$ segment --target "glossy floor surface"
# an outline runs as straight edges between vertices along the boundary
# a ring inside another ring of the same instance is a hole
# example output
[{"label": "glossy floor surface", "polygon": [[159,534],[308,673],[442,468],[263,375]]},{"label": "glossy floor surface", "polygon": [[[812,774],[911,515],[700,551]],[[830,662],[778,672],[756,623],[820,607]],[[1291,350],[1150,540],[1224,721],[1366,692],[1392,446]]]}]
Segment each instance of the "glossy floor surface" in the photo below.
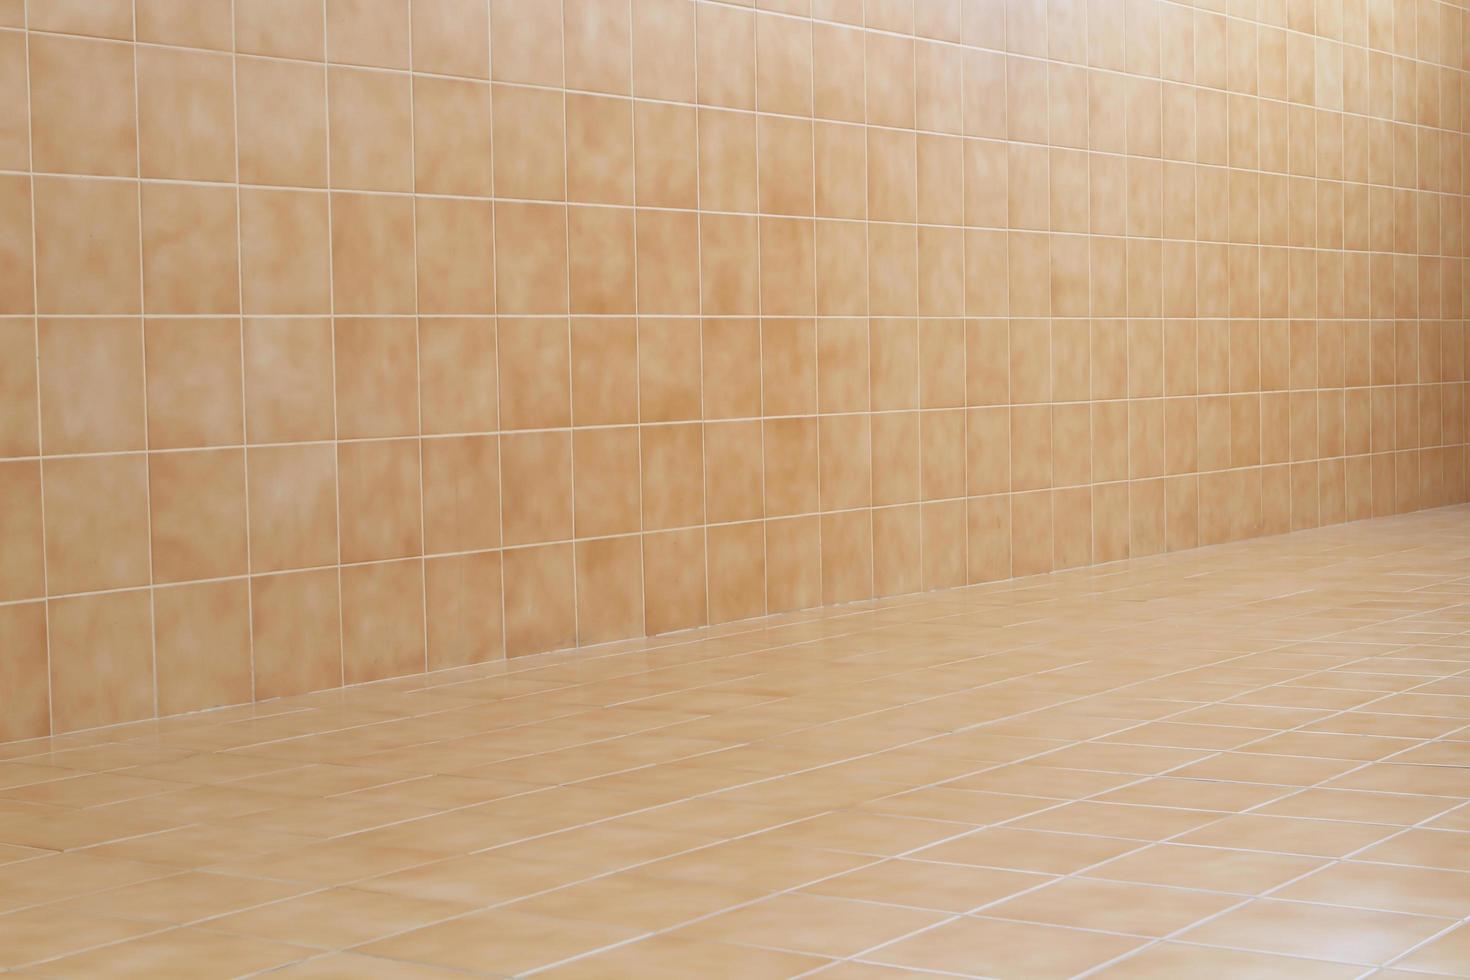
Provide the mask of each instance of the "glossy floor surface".
[{"label": "glossy floor surface", "polygon": [[0,749],[0,968],[36,976],[547,977],[791,977],[866,980],[920,976],[1405,978],[1470,974],[1470,509],[1459,507],[954,592],[813,613],[564,656],[520,661]]}]

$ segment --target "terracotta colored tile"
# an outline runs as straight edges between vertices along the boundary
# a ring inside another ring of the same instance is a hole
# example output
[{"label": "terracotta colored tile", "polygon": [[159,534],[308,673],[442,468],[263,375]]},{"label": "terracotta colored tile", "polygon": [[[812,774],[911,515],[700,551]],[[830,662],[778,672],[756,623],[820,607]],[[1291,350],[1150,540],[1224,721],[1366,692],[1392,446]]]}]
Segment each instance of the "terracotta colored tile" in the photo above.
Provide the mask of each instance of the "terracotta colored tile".
[{"label": "terracotta colored tile", "polygon": [[149,583],[147,468],[143,455],[129,455],[50,460],[42,468],[45,513],[47,578],[51,595],[143,585]]},{"label": "terracotta colored tile", "polygon": [[325,57],[324,40],[325,19],[321,10],[297,0],[242,0],[235,8],[236,47],[240,52],[321,61]]},{"label": "terracotta colored tile", "polygon": [[646,632],[654,634],[701,625],[707,621],[704,532],[701,528],[645,535],[644,540],[643,569],[644,577],[644,620]]},{"label": "terracotta colored tile", "polygon": [[494,267],[493,221],[491,204],[487,202],[418,198],[415,204],[417,283],[417,301],[420,312],[436,314],[491,313],[494,309],[493,287],[487,272]]},{"label": "terracotta colored tile", "polygon": [[698,231],[695,216],[688,212],[639,210],[636,220],[638,310],[656,314],[691,314],[699,311]]},{"label": "terracotta colored tile", "polygon": [[0,608],[0,636],[10,654],[0,672],[7,694],[0,735],[7,740],[35,738],[49,734],[51,730],[51,713],[48,669],[46,610],[42,602],[10,604]]},{"label": "terracotta colored tile", "polygon": [[37,307],[40,312],[67,314],[134,314],[140,310],[141,276],[137,186],[119,181],[96,181],[46,177],[34,179],[34,213]]},{"label": "terracotta colored tile", "polygon": [[240,196],[241,270],[244,310],[248,315],[330,313],[329,255],[330,239],[328,198],[323,194],[242,188]]},{"label": "terracotta colored tile", "polygon": [[888,946],[870,955],[877,962],[928,969],[967,970],[982,969],[989,973],[1072,974],[1099,965],[1135,948],[1141,940],[1110,935],[983,919],[962,919]]},{"label": "terracotta colored tile", "polygon": [[29,178],[19,175],[8,175],[0,179],[0,214],[5,218],[2,225],[4,232],[0,237],[0,256],[3,260],[4,273],[0,275],[0,311],[7,313],[34,313],[35,298],[34,260],[31,209],[32,196]]},{"label": "terracotta colored tile", "polygon": [[765,477],[765,507],[768,517],[814,512],[818,507],[817,491],[818,469],[817,437],[818,430],[815,417],[767,420],[763,426]]},{"label": "terracotta colored tile", "polygon": [[248,453],[248,499],[251,564],[254,571],[275,571],[335,564],[338,560],[337,457],[331,445],[310,445],[252,448]]},{"label": "terracotta colored tile", "polygon": [[[137,175],[138,132],[133,96],[134,84],[134,58],[126,46],[72,37],[41,35],[30,40],[30,61],[33,165],[44,172],[122,176]],[[123,21],[130,35],[129,14],[123,11]],[[46,20],[44,14],[32,28],[41,29]]]},{"label": "terracotta colored tile", "polygon": [[219,0],[210,0],[197,4],[182,2],[178,0],[144,0],[135,11],[137,36],[139,41],[223,50],[230,49],[233,28],[230,5]]},{"label": "terracotta colored tile", "polygon": [[411,8],[412,59],[415,70],[448,75],[460,75],[482,78],[488,76],[490,51],[483,39],[488,36],[489,23],[487,8],[475,0],[432,0]]},{"label": "terracotta colored tile", "polygon": [[760,422],[750,421],[706,425],[703,438],[706,446],[704,487],[706,496],[705,513],[709,521],[718,522],[756,518],[764,515],[761,491],[764,470],[762,432]]},{"label": "terracotta colored tile", "polygon": [[[515,972],[552,963],[617,942],[637,933],[624,928],[536,917],[505,911],[490,911],[414,931],[367,946],[365,952],[389,956],[393,959],[415,961],[454,968],[466,964],[473,964],[479,969],[490,965]],[[483,941],[488,927],[499,936],[491,945]],[[511,935],[516,938],[508,943],[504,938]]]},{"label": "terracotta colored tile", "polygon": [[158,590],[154,598],[155,652],[158,677],[158,711],[170,714],[247,702],[253,697],[249,595],[248,583],[243,580],[205,583]]},{"label": "terracotta colored tile", "polygon": [[502,588],[500,555],[484,552],[475,554],[431,559],[425,562],[426,614],[428,634],[428,663],[431,670],[497,659],[503,656],[504,644],[501,602]]},{"label": "terracotta colored tile", "polygon": [[45,590],[43,540],[41,468],[39,463],[32,461],[18,461],[0,464],[0,500],[5,504],[0,510],[0,584],[0,599],[13,600],[43,597]]},{"label": "terracotta colored tile", "polygon": [[922,928],[941,920],[937,913],[884,908],[815,896],[797,894],[778,897],[708,918],[695,925],[677,931],[677,936],[719,941],[737,940],[757,945],[830,956],[852,955],[875,944]]},{"label": "terracotta colored tile", "polygon": [[[29,26],[32,30],[82,34],[91,36],[127,39],[133,37],[131,13],[127,4],[117,0],[96,3],[85,0],[63,0],[30,17]],[[18,20],[13,26],[20,26],[23,22]]]},{"label": "terracotta colored tile", "polygon": [[157,449],[192,448],[216,445],[237,445],[244,440],[241,382],[241,330],[238,320],[152,320],[144,323],[149,447]]},{"label": "terracotta colored tile", "polygon": [[326,7],[327,58],[330,62],[407,69],[410,61],[409,38],[411,30],[408,12],[404,5],[388,0],[328,0]]},{"label": "terracotta colored tile", "polygon": [[137,80],[138,149],[143,177],[227,181],[235,178],[236,139],[233,122],[234,78],[233,59],[227,55],[165,48],[141,47],[136,52]]},{"label": "terracotta colored tile", "polygon": [[338,573],[333,569],[292,574],[254,577],[251,581],[252,646],[255,696],[260,699],[298,694],[340,685],[342,672]]},{"label": "terracotta colored tile", "polygon": [[761,399],[761,362],[760,329],[757,321],[745,319],[705,319],[702,324],[703,344],[703,397],[705,418],[748,418],[760,415]]},{"label": "terracotta colored tile", "polygon": [[504,553],[506,644],[507,656],[514,657],[572,645],[575,641],[574,570],[572,546],[568,543],[538,547],[511,549]]},{"label": "terracotta colored tile", "polygon": [[495,322],[488,318],[433,318],[420,320],[419,327],[420,412],[424,434],[492,431],[498,426],[496,346]]},{"label": "terracotta colored tile", "polygon": [[636,321],[629,319],[579,319],[571,321],[571,403],[572,421],[578,425],[627,423],[638,421],[637,379],[638,375],[638,346]]},{"label": "terracotta colored tile", "polygon": [[1382,963],[1443,929],[1442,920],[1396,914],[1262,901],[1228,913],[1183,935],[1199,941],[1278,953],[1361,963]]},{"label": "terracotta colored tile", "polygon": [[572,0],[563,4],[563,19],[566,85],[571,88],[629,95],[631,82],[631,12],[628,7],[609,0]]},{"label": "terracotta colored tile", "polygon": [[638,389],[640,407],[639,417],[642,422],[667,422],[699,418],[701,409],[700,373],[701,369],[701,335],[699,323],[691,320],[644,318],[638,323],[638,354],[639,366]]},{"label": "terracotta colored tile", "polygon": [[632,427],[622,428],[604,428],[576,431],[573,436],[575,530],[578,537],[623,533],[638,530],[640,525],[640,479],[638,430]]},{"label": "terracotta colored tile", "polygon": [[643,631],[642,559],[639,537],[629,536],[578,542],[576,547],[577,607],[578,643],[588,644],[637,636]]},{"label": "terracotta colored tile", "polygon": [[765,530],[763,521],[752,521],[747,523],[712,526],[707,529],[708,566],[707,571],[710,621],[715,624],[751,618],[766,612],[765,579]]},{"label": "terracotta colored tile", "polygon": [[992,907],[986,911],[1000,918],[1152,936],[1166,935],[1227,909],[1238,902],[1233,896],[1073,879],[1045,887]]},{"label": "terracotta colored tile", "polygon": [[564,313],[567,308],[566,270],[567,257],[566,220],[563,207],[546,204],[519,204],[501,203],[495,206],[495,308],[503,313]]},{"label": "terracotta colored tile", "polygon": [[[333,416],[333,338],[330,321],[323,319],[267,319],[246,319],[243,329],[244,347],[245,418],[248,442],[255,443],[302,441],[331,438],[336,428]],[[211,391],[210,402],[220,401],[219,412],[223,414],[223,399]]]},{"label": "terracotta colored tile", "polygon": [[247,570],[247,525],[245,452],[239,448],[198,452],[153,454],[149,456],[148,473],[152,564],[154,582],[177,582],[242,574]]},{"label": "terracotta colored tile", "polygon": [[[634,181],[632,106],[629,101],[568,93],[566,100],[566,141],[567,195],[569,200],[611,204],[632,204]],[[580,0],[583,6],[605,8],[607,16],[615,16],[617,11],[603,0]],[[566,6],[569,27],[573,14],[572,4]]]},{"label": "terracotta colored tile", "polygon": [[1166,976],[1196,972],[1247,972],[1262,976],[1297,977],[1346,978],[1361,968],[1244,951],[1187,945],[1180,943],[1162,943],[1145,949],[1098,974],[1107,977],[1152,976]]},{"label": "terracotta colored tile", "polygon": [[501,437],[502,521],[505,545],[514,545],[563,540],[571,537],[573,513],[572,470],[572,448],[569,434],[565,432],[508,434]]},{"label": "terracotta colored tile", "polygon": [[814,607],[821,602],[820,552],[820,519],[813,516],[767,522],[765,568],[766,572],[767,612],[776,612]]},{"label": "terracotta colored tile", "polygon": [[344,438],[356,438],[415,435],[419,425],[418,382],[415,362],[417,347],[416,321],[409,318],[340,318],[334,323],[335,389],[338,434]]},{"label": "terracotta colored tile", "polygon": [[347,567],[341,570],[342,649],[343,679],[349,684],[421,672],[426,666],[423,562],[417,560]]},{"label": "terracotta colored tile", "polygon": [[341,540],[341,560],[345,562],[369,561],[420,555],[423,548],[421,465],[418,439],[377,442],[340,443],[337,452],[338,482],[338,504]]},{"label": "terracotta colored tile", "polygon": [[[415,190],[421,193],[444,193],[487,197],[492,190],[490,86],[466,80],[416,76],[413,81],[413,144]],[[439,7],[456,4],[460,0],[445,0]],[[414,14],[427,11],[431,8],[415,6]]]},{"label": "terracotta colored tile", "polygon": [[876,509],[872,513],[873,557],[873,585],[875,594],[884,596],[904,594],[918,590],[922,581],[921,510],[916,506],[897,507]]},{"label": "terracotta colored tile", "polygon": [[642,465],[642,522],[645,530],[658,530],[704,523],[704,499],[702,426],[697,424],[644,426],[639,435]]},{"label": "terracotta colored tile", "polygon": [[150,717],[154,714],[154,672],[150,602],[147,591],[137,590],[51,601],[48,608],[53,730],[58,733]]},{"label": "terracotta colored tile", "polygon": [[132,969],[142,973],[179,972],[205,975],[265,969],[280,966],[298,959],[304,951],[301,947],[288,946],[214,934],[202,930],[176,929],[54,961],[64,970],[86,972],[98,969]]},{"label": "terracotta colored tile", "polygon": [[143,370],[141,324],[135,320],[44,320],[39,323],[42,439],[48,452],[57,453],[141,449],[144,444],[142,392]]},{"label": "terracotta colored tile", "polygon": [[332,296],[336,312],[372,314],[413,313],[415,301],[414,234],[414,205],[408,198],[381,195],[333,193],[331,202]]},{"label": "terracotta colored tile", "polygon": [[564,200],[566,191],[564,98],[561,93],[496,84],[492,93],[493,120],[493,140],[496,147],[494,181],[497,195],[519,199]]},{"label": "terracotta colored tile", "polygon": [[422,446],[424,527],[425,548],[428,553],[474,550],[498,546],[500,537],[498,445],[493,435],[424,440]]},{"label": "terracotta colored tile", "polygon": [[[546,85],[560,84],[563,73],[561,19],[543,5],[527,0],[499,0],[491,5],[492,73],[496,80]],[[557,52],[554,56],[544,52]]]}]

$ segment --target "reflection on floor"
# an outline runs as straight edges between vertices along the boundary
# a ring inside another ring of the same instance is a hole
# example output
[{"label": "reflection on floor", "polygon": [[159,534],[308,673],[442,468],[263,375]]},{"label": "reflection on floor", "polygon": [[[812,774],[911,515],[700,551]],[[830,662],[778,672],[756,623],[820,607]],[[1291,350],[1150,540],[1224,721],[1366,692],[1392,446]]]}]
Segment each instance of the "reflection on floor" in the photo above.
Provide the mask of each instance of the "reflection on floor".
[{"label": "reflection on floor", "polygon": [[1470,508],[1458,507],[991,586],[775,619],[551,658],[496,665],[0,749],[0,967],[42,976],[438,977],[538,973],[556,977],[749,977],[896,978],[921,975],[1337,978],[1470,974]]}]

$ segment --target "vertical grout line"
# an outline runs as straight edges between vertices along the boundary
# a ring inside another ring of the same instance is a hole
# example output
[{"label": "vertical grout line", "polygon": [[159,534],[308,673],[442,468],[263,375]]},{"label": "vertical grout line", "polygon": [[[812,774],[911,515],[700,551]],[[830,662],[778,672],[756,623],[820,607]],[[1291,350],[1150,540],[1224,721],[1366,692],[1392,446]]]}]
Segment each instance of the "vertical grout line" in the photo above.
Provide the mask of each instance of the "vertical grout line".
[{"label": "vertical grout line", "polygon": [[424,436],[422,394],[422,357],[419,314],[421,309],[418,252],[418,199],[415,103],[415,67],[413,53],[413,20],[410,3],[403,7],[407,21],[409,105],[409,134],[410,192],[414,296],[412,321],[415,342],[414,387],[416,414],[420,534],[418,563],[420,576],[422,671],[429,671],[429,609],[427,593],[428,564],[427,517],[424,490]]},{"label": "vertical grout line", "polygon": [[152,668],[152,717],[157,718],[160,713],[157,644],[156,581],[153,550],[151,486],[151,440],[149,430],[149,408],[146,387],[147,365],[147,299],[144,286],[146,262],[144,243],[141,152],[142,133],[140,124],[137,27],[137,0],[130,0],[131,40],[130,47],[134,112],[135,182],[138,228],[138,290],[139,308],[137,328],[140,341],[144,384],[143,393],[144,485],[147,520],[149,573],[148,590],[149,607],[150,653]]},{"label": "vertical grout line", "polygon": [[960,587],[971,586],[971,559],[969,460],[969,407],[967,343],[967,282],[966,242],[968,233],[965,211],[966,191],[966,149],[967,143],[965,109],[965,49],[959,46],[963,40],[963,13],[961,9],[957,12],[956,31],[956,54],[959,73],[957,120],[954,135],[959,155],[959,192],[957,230],[959,239],[960,291],[953,309],[958,311],[961,394],[959,408],[961,415],[959,464],[961,468],[961,500],[960,504],[961,552],[962,557]]},{"label": "vertical grout line", "polygon": [[[694,117],[694,279],[698,292],[698,340],[700,344],[700,539],[705,557],[701,562],[704,584],[704,626],[709,626],[711,617],[710,586],[710,515],[704,506],[707,492],[704,480],[704,214],[700,207],[700,5],[694,2],[694,105],[691,110]],[[638,322],[638,365],[638,526],[642,527],[642,433],[642,323]],[[756,84],[754,41],[757,13],[751,12],[751,84]],[[638,199],[638,164],[634,161],[634,204]],[[634,106],[634,132],[638,129],[637,102]],[[638,277],[638,262],[634,262],[634,282]],[[643,633],[648,633],[648,621],[645,613]],[[648,594],[644,593],[644,610],[648,609]],[[637,237],[633,245],[637,251]]]},{"label": "vertical grout line", "polygon": [[34,114],[31,108],[32,100],[29,5],[22,3],[24,53],[26,78],[27,158],[31,232],[30,242],[32,303],[33,376],[36,388],[37,481],[40,506],[42,577],[42,606],[47,674],[47,735],[55,735],[54,701],[50,621],[51,596],[45,514],[45,451],[42,418],[42,390],[40,364],[40,308],[38,283],[39,275],[36,224],[34,146]]},{"label": "vertical grout line", "polygon": [[500,316],[498,285],[498,268],[499,256],[495,232],[500,218],[495,198],[493,120],[494,92],[494,65],[492,31],[493,11],[490,6],[495,0],[482,0],[487,19],[484,42],[487,59],[484,83],[486,88],[489,135],[489,157],[491,225],[491,259],[489,272],[491,281],[491,307],[490,326],[494,342],[493,370],[495,386],[495,407],[494,432],[496,463],[497,555],[499,571],[499,590],[496,598],[500,611],[500,660],[509,661],[505,567],[506,546],[504,528],[504,512],[505,504],[503,450],[504,433],[501,403],[500,338],[499,334]]},{"label": "vertical grout line", "polygon": [[[824,544],[825,509],[822,497],[822,461],[823,457],[820,367],[821,350],[820,343],[822,312],[820,304],[820,259],[818,251],[820,220],[818,200],[817,127],[815,77],[815,18],[809,11],[805,21],[808,44],[808,75],[805,80],[808,87],[808,120],[811,150],[812,231],[813,239],[812,280],[812,326],[813,422],[816,432],[816,487],[817,571],[816,592],[818,608],[826,603],[826,556]],[[757,26],[757,97],[759,109],[759,20]]]},{"label": "vertical grout line", "polygon": [[[873,395],[872,288],[870,181],[871,156],[869,149],[868,61],[867,54],[868,30],[865,12],[863,26],[855,28],[845,25],[832,28],[836,30],[857,30],[863,51],[863,96],[862,143],[864,181],[863,198],[864,272],[862,306],[864,313],[866,381],[869,454],[869,482],[868,507],[870,565],[869,600],[877,599],[878,589],[878,551],[876,534],[877,514],[876,486],[878,461],[874,450],[873,425],[875,412]],[[815,115],[815,87],[813,93],[813,110]],[[815,58],[812,70],[815,78]]]},{"label": "vertical grout line", "polygon": [[[756,282],[757,291],[755,324],[757,361],[755,366],[758,385],[757,423],[759,431],[761,487],[760,516],[762,542],[761,561],[762,578],[761,615],[770,615],[769,513],[767,508],[766,403],[765,390],[764,329],[766,318],[764,291],[762,233],[766,219],[761,207],[760,192],[760,163],[761,153],[759,104],[751,114],[754,133],[755,196],[756,254],[757,267]],[[696,103],[698,100],[698,59],[696,54],[695,63]],[[698,29],[696,16],[695,39],[696,53],[698,48]],[[752,27],[754,30],[754,16],[752,12]],[[815,225],[813,229],[815,245]]]},{"label": "vertical grout line", "polygon": [[[573,310],[571,271],[571,252],[572,246],[570,222],[569,167],[566,125],[567,112],[565,24],[564,4],[557,0],[556,5],[562,12],[557,20],[561,78],[557,93],[561,113],[563,181],[561,204],[563,212],[563,233],[567,251],[563,279],[566,300],[563,339],[567,360],[567,420],[566,441],[568,468],[568,488],[572,511],[572,529],[567,546],[570,553],[572,590],[572,647],[581,646],[580,611],[580,577],[577,570],[577,551],[575,519],[575,495],[576,477],[574,443],[572,386],[574,378],[572,367],[571,330]],[[636,215],[635,211],[635,265],[636,270]],[[640,488],[641,484],[641,462],[640,458]]]},{"label": "vertical grout line", "polygon": [[[700,172],[700,127],[701,111],[698,101],[697,83],[698,79],[698,19],[696,6],[695,13],[695,105],[693,109],[695,124],[695,182],[696,280],[698,291],[697,299],[699,316],[696,322],[696,334],[699,352],[700,418],[699,428],[700,448],[701,523],[700,532],[703,544],[703,576],[705,600],[704,625],[711,625],[713,605],[709,587],[710,574],[709,521],[707,502],[705,433],[703,415],[704,394],[703,377],[704,362],[703,333],[704,312],[703,217]],[[640,359],[637,379],[639,430],[639,450],[640,528],[641,524],[643,491],[641,377],[641,339],[638,348]],[[752,76],[758,87],[757,62],[752,69]],[[646,611],[647,600],[645,580],[644,606]],[[644,634],[648,630],[645,611]],[[636,161],[635,157],[635,200],[636,204]],[[636,264],[635,260],[635,287],[637,282]],[[752,13],[754,30],[754,18],[760,15]],[[641,326],[634,334],[641,334]]]},{"label": "vertical grout line", "polygon": [[[1161,514],[1162,536],[1157,554],[1167,554],[1169,534],[1168,507],[1169,484],[1167,411],[1168,407],[1167,360],[1165,345],[1168,319],[1163,286],[1165,251],[1168,240],[1164,233],[1163,196],[1161,186],[1156,199],[1159,210],[1159,233],[1160,281],[1157,285],[1159,304],[1158,328],[1160,365],[1159,378],[1160,382],[1159,407],[1162,414],[1161,470],[1156,478],[1161,491]],[[1158,81],[1157,120],[1160,134],[1159,169],[1160,185],[1167,160],[1163,144],[1163,96],[1165,85],[1161,54]],[[1158,30],[1162,31],[1161,21]]]},{"label": "vertical grout line", "polygon": [[925,517],[928,510],[928,489],[925,485],[923,427],[925,418],[922,347],[923,323],[923,307],[920,297],[922,274],[920,270],[921,252],[919,246],[919,202],[920,198],[918,153],[919,133],[918,104],[918,71],[919,45],[912,5],[908,5],[909,17],[909,38],[911,68],[912,151],[914,202],[914,253],[915,262],[913,335],[915,359],[914,375],[915,387],[915,418],[918,428],[916,452],[918,470],[917,523],[918,562],[917,593],[927,592],[924,544]]},{"label": "vertical grout line", "polygon": [[250,703],[257,701],[256,653],[254,643],[253,579],[254,574],[248,489],[250,485],[248,419],[245,360],[245,308],[243,289],[240,170],[238,45],[236,7],[238,0],[230,0],[231,59],[233,128],[235,151],[235,173],[234,188],[236,231],[235,241],[236,251],[235,275],[239,321],[237,335],[239,343],[240,371],[241,438],[244,445],[240,450],[246,497],[245,516],[245,574],[247,643],[250,663]]},{"label": "vertical grout line", "polygon": [[[638,528],[639,592],[641,600],[638,612],[640,625],[639,637],[648,636],[647,617],[648,603],[646,565],[646,538],[643,520],[642,416],[641,405],[641,310],[639,302],[640,279],[638,275],[637,252],[638,198],[637,189],[637,142],[636,138],[637,94],[633,80],[635,55],[633,0],[627,0],[629,23],[629,111],[630,151],[632,162],[632,212],[634,224],[633,301],[632,323],[634,342],[634,425],[638,480]],[[703,426],[703,381],[701,377],[701,426]],[[701,343],[701,361],[703,352],[701,319],[699,326]],[[696,107],[696,147],[698,134],[698,111]],[[696,188],[699,170],[696,165]],[[701,428],[701,440],[703,446],[703,428]],[[703,452],[700,463],[703,468]]]},{"label": "vertical grout line", "polygon": [[337,585],[339,687],[345,686],[345,622],[342,566],[340,434],[337,389],[337,366],[335,280],[335,250],[333,242],[333,200],[331,142],[330,136],[331,76],[329,27],[325,0],[321,0],[323,36],[322,69],[325,120],[328,128],[325,151],[327,226],[328,325],[332,357],[332,374],[331,381],[333,418],[332,453],[334,507],[337,556],[335,566]]},{"label": "vertical grout line", "polygon": [[[1004,334],[1006,342],[1006,361],[1005,429],[1007,448],[1007,475],[1005,497],[1007,513],[1007,552],[1008,558],[1006,576],[1007,580],[1015,578],[1015,484],[1014,477],[1015,443],[1012,425],[1014,414],[1014,380],[1012,376],[1010,258],[1011,221],[1009,188],[1010,174],[1009,154],[1011,122],[1009,105],[1010,85],[1009,54],[1002,54],[1002,98],[1005,109],[1006,178],[1007,183],[1006,217],[1003,240],[1005,300]],[[1010,24],[1008,4],[998,9],[996,15],[1002,22],[1003,44],[1008,48]]]},{"label": "vertical grout line", "polygon": [[[1095,488],[1097,484],[1094,414],[1096,392],[1092,388],[1093,327],[1095,312],[1091,303],[1094,291],[1093,244],[1095,230],[1092,224],[1092,147],[1090,91],[1090,66],[1087,70],[1089,104],[1086,121],[1086,134],[1083,144],[1086,183],[1085,196],[1087,205],[1086,228],[1086,262],[1087,276],[1086,317],[1083,332],[1086,354],[1084,365],[1087,403],[1088,503],[1090,518],[1089,565],[1098,563],[1098,519]],[[1091,29],[1084,6],[1084,43],[1088,49],[1085,62],[1089,67],[1092,60],[1090,47]],[[1129,557],[1126,548],[1122,558]]]}]

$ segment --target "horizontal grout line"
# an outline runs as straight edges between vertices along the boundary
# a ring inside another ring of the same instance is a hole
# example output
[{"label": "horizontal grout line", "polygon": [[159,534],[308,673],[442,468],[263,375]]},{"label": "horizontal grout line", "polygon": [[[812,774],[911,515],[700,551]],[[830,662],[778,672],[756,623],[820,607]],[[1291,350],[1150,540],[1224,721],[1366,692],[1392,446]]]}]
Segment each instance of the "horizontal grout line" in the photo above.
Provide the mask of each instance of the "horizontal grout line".
[{"label": "horizontal grout line", "polygon": [[[1026,62],[1035,62],[1110,76],[1192,87],[1229,96],[1242,96],[1291,107],[1339,112],[1378,119],[1394,119],[1349,112],[1340,108],[1293,100],[1289,97],[1280,98],[1231,88],[1228,79],[1224,87],[1205,86],[1194,79],[1175,78],[1164,75],[1162,65],[1158,74],[1131,71],[1083,61],[1075,61],[947,39],[894,31],[868,25],[859,25],[773,10],[752,11],[748,4],[732,4],[718,0],[696,0],[701,5],[734,6],[738,11],[752,15],[752,25],[756,17],[779,19],[857,33],[864,36],[887,37],[910,42],[917,48],[921,45],[956,52],[962,57],[967,53],[980,54]],[[226,57],[241,57],[267,61],[319,66],[326,70],[334,69],[364,71],[393,75],[409,75],[475,84],[564,91],[573,94],[620,98],[719,109],[732,108],[713,103],[687,102],[642,96],[629,92],[618,92],[549,85],[494,77],[493,35],[487,35],[485,49],[491,76],[445,74],[412,68],[333,61],[324,54],[322,58],[299,58],[249,50],[199,47],[142,40],[137,38],[118,38],[36,28],[10,27],[0,29],[0,33],[13,32],[164,50],[182,50]],[[1230,23],[1244,24],[1254,32],[1253,50],[1259,52],[1259,32],[1268,31],[1285,36],[1303,38],[1312,45],[1314,60],[1317,46],[1325,45],[1344,51],[1362,52],[1365,57],[1380,56],[1392,59],[1392,63],[1414,64],[1416,71],[1424,69],[1462,73],[1470,69],[1470,59],[1458,66],[1441,60],[1431,61],[1416,54],[1406,55],[1391,49],[1370,47],[1367,39],[1360,43],[1265,22],[1226,11],[1214,11],[1170,0],[1159,4],[1181,8],[1191,15],[1190,38],[1198,49],[1195,22],[1203,18],[1217,20],[1228,27]],[[1435,6],[1449,9],[1463,15],[1466,8],[1455,4],[1436,2]],[[1369,27],[1365,16],[1365,36]],[[561,47],[565,47],[564,32]]]},{"label": "horizontal grout line", "polygon": [[[272,578],[290,575],[495,554],[500,555],[543,548],[572,546],[591,541],[628,540],[728,527],[737,527],[883,511],[902,511],[954,506],[970,502],[1025,497],[1062,492],[1190,480],[1206,476],[1255,473],[1370,457],[1363,456],[1251,465],[1217,470],[1103,481],[1093,483],[996,492],[962,496],[865,505],[837,509],[627,531],[612,534],[577,536],[467,550],[436,552],[272,570],[252,570],[238,574],[170,582],[149,582],[103,589],[0,600],[0,607],[26,605],[56,600],[176,588],[204,584]],[[1399,515],[1373,514],[1293,530],[1337,527],[1381,517]],[[1440,504],[1420,505],[1412,514],[1456,505],[1455,500]],[[1111,563],[1090,562],[1082,566],[1060,568],[1053,571],[1095,569]],[[889,598],[927,595],[930,589],[915,593],[898,593]],[[1133,558],[1160,557],[1183,553],[1166,550],[1155,555]],[[1412,449],[1371,455],[1380,457],[1397,456]],[[1280,536],[1273,532],[1265,532],[1247,541]],[[969,583],[951,588],[967,588],[986,583]],[[842,608],[823,604],[811,609]],[[1195,546],[1181,550],[1191,552],[1207,546]],[[1015,582],[1016,576],[994,581]]]},{"label": "horizontal grout line", "polygon": [[[236,180],[215,180],[117,174],[97,174],[0,169],[0,176],[29,177],[58,181],[69,180],[322,195],[458,201],[529,206],[579,208],[665,214],[705,215],[724,218],[750,218],[777,221],[814,221],[952,230],[1048,234],[1057,236],[1207,244],[1235,244],[1332,252],[1414,255],[1424,257],[1465,258],[1470,252],[1457,254],[1408,250],[1399,251],[1368,248],[1200,238],[1196,236],[1171,236],[979,223],[924,221],[915,218],[804,212],[778,212],[688,207],[556,198],[526,198],[492,194],[466,195],[408,189],[362,188],[249,183]],[[1134,154],[1007,140],[954,137],[972,142],[988,142],[999,146],[1037,149],[1048,154],[1076,154],[1156,164],[1161,168],[1186,167],[1209,173],[1240,174],[1312,184],[1311,201],[1317,201],[1319,185],[1375,190],[1412,195],[1415,200],[1464,201],[1465,192],[1324,176]]]}]

